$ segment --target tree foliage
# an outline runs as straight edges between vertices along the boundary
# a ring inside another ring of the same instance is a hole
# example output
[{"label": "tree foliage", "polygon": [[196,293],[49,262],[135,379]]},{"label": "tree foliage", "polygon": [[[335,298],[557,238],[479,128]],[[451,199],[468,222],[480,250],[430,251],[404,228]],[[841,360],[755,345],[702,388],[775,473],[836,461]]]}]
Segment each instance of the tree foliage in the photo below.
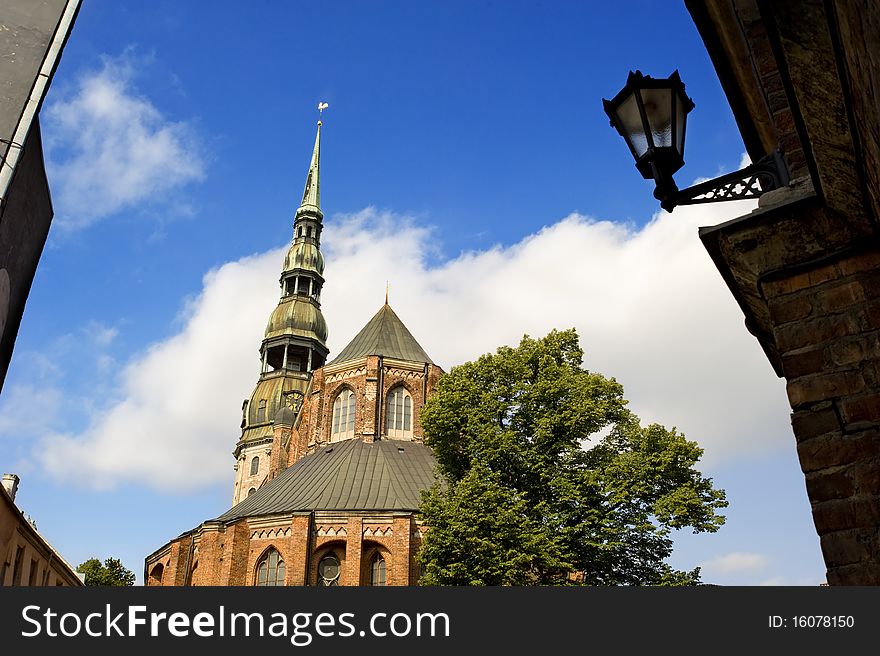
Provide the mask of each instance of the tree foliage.
[{"label": "tree foliage", "polygon": [[434,449],[442,482],[424,493],[420,513],[429,527],[418,555],[426,585],[540,585],[579,583],[598,585],[682,585],[699,583],[699,569],[677,572],[665,562],[672,552],[671,530],[689,527],[695,532],[715,532],[725,521],[716,511],[727,506],[725,494],[694,468],[703,450],[674,429],[653,424],[644,428],[627,408],[620,383],[582,368],[583,355],[575,329],[552,332],[540,340],[525,336],[517,348],[506,347],[454,368],[442,378],[420,415],[428,445]]},{"label": "tree foliage", "polygon": [[135,574],[122,565],[120,560],[107,557],[103,564],[96,558],[92,558],[85,561],[76,568],[77,572],[85,574],[85,586],[133,586],[135,582]]}]

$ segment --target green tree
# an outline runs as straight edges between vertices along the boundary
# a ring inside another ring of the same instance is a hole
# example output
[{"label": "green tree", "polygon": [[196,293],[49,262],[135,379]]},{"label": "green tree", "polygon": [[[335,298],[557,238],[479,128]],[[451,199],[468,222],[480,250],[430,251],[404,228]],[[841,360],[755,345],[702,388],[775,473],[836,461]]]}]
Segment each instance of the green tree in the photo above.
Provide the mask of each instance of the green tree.
[{"label": "green tree", "polygon": [[85,561],[76,568],[77,572],[85,574],[85,586],[133,586],[135,581],[135,574],[123,566],[120,560],[107,557],[103,564],[96,558],[92,558]]},{"label": "green tree", "polygon": [[434,449],[442,482],[424,493],[420,510],[428,528],[418,556],[427,585],[543,585],[581,583],[596,585],[685,585],[699,583],[699,569],[678,572],[665,562],[672,552],[671,530],[689,527],[695,532],[715,532],[725,521],[716,511],[727,506],[725,494],[694,468],[703,450],[676,431],[654,424],[644,428],[627,408],[620,383],[582,368],[583,355],[575,330],[555,331],[538,340],[525,336],[517,348],[506,347],[454,368],[439,381],[435,395],[427,402],[420,416],[428,444]]}]

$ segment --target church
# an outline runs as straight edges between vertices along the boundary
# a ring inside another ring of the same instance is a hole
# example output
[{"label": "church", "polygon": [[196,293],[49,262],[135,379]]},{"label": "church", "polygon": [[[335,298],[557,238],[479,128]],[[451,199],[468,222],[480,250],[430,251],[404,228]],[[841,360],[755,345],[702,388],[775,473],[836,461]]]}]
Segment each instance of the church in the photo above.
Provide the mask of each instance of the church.
[{"label": "church", "polygon": [[241,435],[234,448],[235,470],[231,509],[170,541],[145,558],[144,582],[148,586],[417,585],[420,572],[415,558],[424,530],[417,512],[421,491],[435,482],[433,453],[423,442],[420,413],[442,373],[386,301],[340,353],[328,361],[327,325],[320,308],[325,263],[319,246],[324,219],[320,206],[320,144],[322,124],[320,120],[301,203],[294,216],[293,240],[282,265],[280,302],[270,315],[260,349],[260,375],[251,397],[242,403]]}]

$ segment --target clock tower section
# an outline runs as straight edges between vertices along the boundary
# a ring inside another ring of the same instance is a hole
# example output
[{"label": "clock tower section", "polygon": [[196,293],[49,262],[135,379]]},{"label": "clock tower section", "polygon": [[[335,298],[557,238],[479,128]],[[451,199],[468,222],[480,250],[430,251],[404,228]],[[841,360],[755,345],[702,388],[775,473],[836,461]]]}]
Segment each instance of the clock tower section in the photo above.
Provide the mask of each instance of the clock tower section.
[{"label": "clock tower section", "polygon": [[295,214],[293,240],[285,258],[280,278],[281,296],[278,304],[270,316],[260,348],[261,367],[259,379],[250,398],[244,401],[242,411],[241,435],[233,452],[236,459],[233,505],[244,499],[268,479],[270,472],[270,458],[276,419],[288,425],[296,419],[311,388],[313,371],[324,365],[328,352],[326,345],[327,325],[320,309],[320,296],[323,285],[324,261],[320,249],[323,214],[320,208],[320,143],[322,122],[318,121],[316,138],[301,203]]}]

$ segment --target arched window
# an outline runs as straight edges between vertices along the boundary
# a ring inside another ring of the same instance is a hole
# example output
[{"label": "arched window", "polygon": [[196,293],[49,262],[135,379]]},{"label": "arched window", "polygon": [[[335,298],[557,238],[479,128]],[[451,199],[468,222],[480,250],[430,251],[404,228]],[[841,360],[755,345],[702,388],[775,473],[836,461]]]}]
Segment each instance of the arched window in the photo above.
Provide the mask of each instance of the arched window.
[{"label": "arched window", "polygon": [[384,557],[379,553],[377,551],[371,562],[370,585],[375,586],[386,586],[386,565]]},{"label": "arched window", "polygon": [[258,422],[264,422],[266,419],[266,412],[267,402],[265,399],[261,399],[258,404],[256,420]]},{"label": "arched window", "polygon": [[331,441],[337,441],[354,437],[355,415],[355,397],[354,392],[350,389],[346,389],[339,394],[334,402],[333,409],[333,416],[331,428]]},{"label": "arched window", "polygon": [[250,471],[250,475],[253,476],[257,474],[259,470],[259,457],[255,455],[251,461]]},{"label": "arched window", "polygon": [[250,488],[247,493],[247,498],[257,490],[254,488]]},{"label": "arched window", "polygon": [[335,586],[339,586],[339,578],[341,569],[339,561],[334,555],[330,554],[325,556],[319,561],[318,570],[318,585],[324,587]]},{"label": "arched window", "polygon": [[256,574],[256,586],[282,586],[285,582],[285,564],[277,550],[270,548],[265,553],[257,565]]},{"label": "arched window", "polygon": [[388,395],[386,407],[386,432],[389,437],[403,438],[412,437],[412,398],[405,388],[401,387],[396,387]]},{"label": "arched window", "polygon": [[149,585],[161,585],[164,572],[164,566],[159,562],[152,570],[150,574],[150,578]]}]

